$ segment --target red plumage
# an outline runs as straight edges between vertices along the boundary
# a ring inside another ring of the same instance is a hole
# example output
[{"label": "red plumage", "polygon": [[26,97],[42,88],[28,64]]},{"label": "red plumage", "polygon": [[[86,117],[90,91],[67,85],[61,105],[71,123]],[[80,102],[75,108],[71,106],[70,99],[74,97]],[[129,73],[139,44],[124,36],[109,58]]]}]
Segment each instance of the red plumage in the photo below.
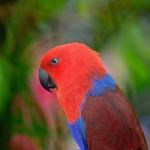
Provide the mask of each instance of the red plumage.
[{"label": "red plumage", "polygon": [[[92,80],[90,78],[93,78],[95,74],[99,74],[100,77],[104,76],[107,72],[102,62],[99,57],[99,54],[94,51],[93,52],[90,48],[83,44],[79,43],[71,43],[62,45],[53,48],[44,55],[41,62],[41,68],[45,70],[52,78],[57,85],[58,89],[57,94],[59,101],[67,117],[68,121],[73,123],[80,115],[80,106],[83,102],[87,91],[88,91],[91,86],[91,84]],[[56,58],[59,60],[58,65],[54,65],[50,64],[50,60],[54,58]],[[89,78],[90,79],[88,81],[87,78]],[[69,98],[73,97],[73,99]]]}]

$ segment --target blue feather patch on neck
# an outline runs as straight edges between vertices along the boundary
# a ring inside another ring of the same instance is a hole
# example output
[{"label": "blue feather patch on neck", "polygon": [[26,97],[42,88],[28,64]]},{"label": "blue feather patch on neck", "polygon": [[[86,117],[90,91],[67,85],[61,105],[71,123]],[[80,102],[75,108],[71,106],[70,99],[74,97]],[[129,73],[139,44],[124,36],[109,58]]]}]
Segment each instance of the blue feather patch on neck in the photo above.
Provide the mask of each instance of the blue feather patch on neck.
[{"label": "blue feather patch on neck", "polygon": [[105,90],[109,89],[110,91],[110,89],[113,90],[115,89],[115,86],[116,84],[112,77],[109,75],[105,75],[103,78],[94,80],[93,83],[92,87],[89,91],[87,95],[88,96],[99,96],[103,94]]}]

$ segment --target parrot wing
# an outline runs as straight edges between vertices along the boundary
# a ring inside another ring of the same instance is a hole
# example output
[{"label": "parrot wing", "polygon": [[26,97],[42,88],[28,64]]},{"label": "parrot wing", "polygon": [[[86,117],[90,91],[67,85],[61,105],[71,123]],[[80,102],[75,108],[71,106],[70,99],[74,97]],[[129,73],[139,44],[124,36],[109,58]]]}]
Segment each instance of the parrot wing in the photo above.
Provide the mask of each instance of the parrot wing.
[{"label": "parrot wing", "polygon": [[137,119],[135,114],[130,105],[127,99],[118,87],[116,86],[115,90],[105,90],[105,92],[100,96],[90,96],[87,98],[81,113],[81,115],[84,121],[85,127],[85,131],[86,139],[88,147],[89,150],[147,150],[147,148],[142,130]]},{"label": "parrot wing", "polygon": [[80,148],[82,150],[88,150],[86,141],[85,132],[85,125],[82,117],[78,117],[80,118],[77,120],[72,124],[68,123],[68,127],[70,131],[71,134],[76,142]]}]

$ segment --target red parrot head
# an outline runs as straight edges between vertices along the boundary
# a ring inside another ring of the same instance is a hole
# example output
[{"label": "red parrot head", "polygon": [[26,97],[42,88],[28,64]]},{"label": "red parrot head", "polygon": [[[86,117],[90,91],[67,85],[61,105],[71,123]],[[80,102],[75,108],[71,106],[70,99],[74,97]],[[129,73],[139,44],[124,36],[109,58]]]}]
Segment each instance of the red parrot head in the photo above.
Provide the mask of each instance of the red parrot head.
[{"label": "red parrot head", "polygon": [[51,91],[52,88],[57,88],[59,91],[59,88],[64,87],[65,87],[72,82],[76,81],[79,85],[80,84],[79,80],[84,77],[89,77],[94,75],[92,74],[98,74],[100,73],[102,77],[103,75],[107,73],[102,63],[103,62],[99,63],[100,61],[98,54],[85,45],[84,44],[76,43],[68,43],[70,44],[66,44],[58,46],[57,46],[47,52],[42,59],[41,64],[41,69],[40,67],[39,75],[40,81],[42,85],[46,90]]},{"label": "red parrot head", "polygon": [[[94,78],[102,76],[103,77],[106,73],[106,71],[103,64],[100,59],[98,53],[92,50],[87,46],[83,44],[77,43],[71,43],[62,45],[55,47],[50,50],[43,56],[39,73],[39,77],[41,84],[46,90],[50,91],[54,88],[56,88],[56,93],[66,113],[72,111],[67,109],[69,109],[73,106],[79,107],[81,103],[81,100],[83,100],[87,90],[90,88],[92,80]],[[73,97],[71,100],[69,98]]]}]

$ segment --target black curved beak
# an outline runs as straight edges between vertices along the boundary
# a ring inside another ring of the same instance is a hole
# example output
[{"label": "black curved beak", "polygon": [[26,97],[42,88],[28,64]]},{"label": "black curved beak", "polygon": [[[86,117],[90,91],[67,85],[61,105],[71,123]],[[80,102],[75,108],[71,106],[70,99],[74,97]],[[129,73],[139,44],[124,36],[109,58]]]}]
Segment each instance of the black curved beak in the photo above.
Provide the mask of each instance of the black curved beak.
[{"label": "black curved beak", "polygon": [[47,72],[42,69],[39,69],[39,79],[41,84],[43,88],[50,92],[51,92],[51,89],[56,88],[56,86],[54,82],[48,74]]}]

